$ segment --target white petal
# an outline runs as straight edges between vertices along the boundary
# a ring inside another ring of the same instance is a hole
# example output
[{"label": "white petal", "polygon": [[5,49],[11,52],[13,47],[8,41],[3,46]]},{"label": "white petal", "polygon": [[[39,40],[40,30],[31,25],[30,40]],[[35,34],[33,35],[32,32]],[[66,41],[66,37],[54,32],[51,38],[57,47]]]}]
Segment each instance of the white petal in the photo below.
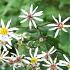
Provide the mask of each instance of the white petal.
[{"label": "white petal", "polygon": [[4,50],[7,51],[7,50],[6,46],[3,45]]},{"label": "white petal", "polygon": [[13,70],[16,70],[14,66],[13,65]]},{"label": "white petal", "polygon": [[38,21],[43,21],[43,19],[36,17],[33,18]]},{"label": "white petal", "polygon": [[43,59],[39,59],[36,61],[41,62],[43,61]]},{"label": "white petal", "polygon": [[67,62],[69,62],[69,59],[65,56],[67,55],[63,54],[64,57]]},{"label": "white petal", "polygon": [[58,23],[58,20],[53,16],[52,16],[55,22]]},{"label": "white petal", "polygon": [[48,65],[42,64],[42,66],[46,67],[50,67],[50,65]]},{"label": "white petal", "polygon": [[55,24],[49,24],[46,26],[58,26]]},{"label": "white petal", "polygon": [[57,60],[57,56],[54,60],[54,64],[56,64]]},{"label": "white petal", "polygon": [[10,49],[12,49],[12,47],[7,44],[5,45]]},{"label": "white petal", "polygon": [[32,49],[30,48],[29,52],[31,57],[33,57],[32,54]]},{"label": "white petal", "polygon": [[26,18],[28,16],[22,15],[18,16],[21,18]]},{"label": "white petal", "polygon": [[41,11],[36,13],[32,16],[39,16],[43,15],[43,11]]},{"label": "white petal", "polygon": [[63,69],[57,66],[57,69],[59,70],[63,70]]},{"label": "white petal", "polygon": [[31,60],[31,58],[29,57],[23,57],[29,60]]},{"label": "white petal", "polygon": [[47,68],[47,70],[51,70],[51,68]]},{"label": "white petal", "polygon": [[19,57],[19,53],[17,49],[15,48],[17,54]]},{"label": "white petal", "polygon": [[50,54],[54,49],[54,45],[48,52]]},{"label": "white petal", "polygon": [[6,28],[9,28],[11,22],[11,18],[7,23]]},{"label": "white petal", "polygon": [[2,52],[2,57],[5,51],[4,49]]},{"label": "white petal", "polygon": [[11,40],[9,40],[7,41],[10,46],[12,45]]},{"label": "white petal", "polygon": [[29,21],[29,25],[30,31],[32,28],[32,23],[33,22]]},{"label": "white petal", "polygon": [[38,49],[38,46],[35,50],[34,57],[38,56],[37,55]]},{"label": "white petal", "polygon": [[44,58],[44,62],[45,62],[50,65],[51,65],[51,63],[45,59]]},{"label": "white petal", "polygon": [[29,15],[28,14],[25,10],[21,9],[21,10],[25,15]]},{"label": "white petal", "polygon": [[63,28],[61,29],[65,32],[67,32],[67,30]]},{"label": "white petal", "polygon": [[38,58],[44,57],[46,55],[44,54],[38,54],[37,57]]},{"label": "white petal", "polygon": [[33,10],[32,14],[34,14],[36,11],[38,7],[38,6]]},{"label": "white petal", "polygon": [[14,33],[10,32],[9,35],[13,38],[17,40],[19,40],[19,39]]},{"label": "white petal", "polygon": [[23,23],[27,21],[27,17],[26,19],[23,20],[19,23]]},{"label": "white petal", "polygon": [[61,15],[59,13],[59,22],[61,22]]},{"label": "white petal", "polygon": [[54,28],[50,28],[49,31],[56,30],[58,28],[56,27],[52,27]]},{"label": "white petal", "polygon": [[13,28],[9,28],[8,31],[12,31],[19,30],[18,28],[14,27]]},{"label": "white petal", "polygon": [[27,60],[23,59],[23,61],[25,64],[29,64],[31,63]]},{"label": "white petal", "polygon": [[59,30],[58,28],[57,30],[54,37],[55,38],[58,36]]},{"label": "white petal", "polygon": [[52,54],[55,52],[56,52],[57,49],[56,49],[51,52],[49,53]]},{"label": "white petal", "polygon": [[70,25],[64,25],[64,27],[70,27]]},{"label": "white petal", "polygon": [[37,26],[34,20],[32,20],[34,27],[37,28]]},{"label": "white petal", "polygon": [[30,14],[32,14],[33,9],[33,5],[31,3],[30,10]]},{"label": "white petal", "polygon": [[53,61],[51,57],[49,55],[48,58],[51,63],[52,65],[53,63]]},{"label": "white petal", "polygon": [[68,18],[67,18],[62,22],[63,24],[67,22],[70,18],[69,16]]},{"label": "white petal", "polygon": [[11,53],[11,55],[16,57],[17,55],[13,53]]},{"label": "white petal", "polygon": [[70,70],[70,68],[67,69]]},{"label": "white petal", "polygon": [[1,20],[1,26],[4,27],[5,27],[5,25],[2,19]]},{"label": "white petal", "polygon": [[8,53],[8,51],[6,51],[3,55],[4,58]]},{"label": "white petal", "polygon": [[66,66],[68,65],[68,62],[62,60],[61,59],[57,65]]}]

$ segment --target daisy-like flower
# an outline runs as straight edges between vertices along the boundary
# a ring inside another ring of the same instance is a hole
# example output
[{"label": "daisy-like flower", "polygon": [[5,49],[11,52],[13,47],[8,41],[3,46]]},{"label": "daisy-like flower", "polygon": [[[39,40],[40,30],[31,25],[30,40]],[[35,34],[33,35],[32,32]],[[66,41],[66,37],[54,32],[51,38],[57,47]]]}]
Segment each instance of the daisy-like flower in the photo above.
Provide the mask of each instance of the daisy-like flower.
[{"label": "daisy-like flower", "polygon": [[47,64],[41,64],[45,67],[47,67],[47,70],[64,70],[58,66],[61,66],[59,62],[57,64],[57,59],[56,57],[53,61],[52,59],[49,55],[49,59],[48,60],[44,59],[44,62]]},{"label": "daisy-like flower", "polygon": [[60,14],[58,15],[59,19],[58,21],[54,16],[52,16],[54,20],[56,23],[54,24],[48,24],[47,26],[51,27],[51,26],[53,27],[48,30],[52,31],[50,30],[56,30],[54,38],[56,38],[57,37],[60,30],[64,30],[62,31],[66,32],[68,31],[64,28],[69,27],[70,27],[70,25],[65,25],[65,24],[70,18],[70,17],[67,18],[63,21],[61,21],[61,15]]},{"label": "daisy-like flower", "polygon": [[10,53],[14,56],[15,60],[15,63],[13,63],[17,66],[15,67],[19,66],[17,67],[22,67],[24,59],[23,58],[24,55],[20,55],[17,49],[14,50],[16,50],[16,54],[14,53]]},{"label": "daisy-like flower", "polygon": [[8,51],[3,50],[1,54],[0,52],[0,63],[3,63],[8,62],[9,57],[6,55],[8,55]]},{"label": "daisy-like flower", "polygon": [[20,55],[17,49],[14,50],[16,50],[16,54],[14,53],[10,53],[12,54],[11,58],[10,58],[8,63],[13,67],[13,70],[15,70],[15,69],[20,67],[24,67],[24,64],[22,63],[26,63],[27,65],[28,61],[23,58],[25,55]]},{"label": "daisy-like flower", "polygon": [[14,33],[13,31],[15,31],[19,29],[15,27],[11,28],[9,28],[11,21],[11,19],[8,21],[6,27],[2,19],[1,20],[1,26],[3,27],[0,27],[0,38],[2,38],[6,40],[7,39],[10,37],[13,38],[18,39],[18,38]]},{"label": "daisy-like flower", "polygon": [[41,59],[42,56],[40,56],[37,54],[38,50],[38,46],[35,50],[34,55],[32,55],[32,49],[30,47],[29,54],[30,52],[30,57],[24,57],[27,59],[28,63],[27,64],[32,66],[33,68],[36,67],[36,70],[37,70],[38,66],[39,68],[40,63],[38,63],[42,61],[42,57]]},{"label": "daisy-like flower", "polygon": [[29,27],[31,31],[32,25],[33,24],[36,29],[37,27],[37,26],[35,22],[35,20],[40,21],[44,21],[40,18],[38,17],[41,16],[43,13],[43,11],[36,12],[36,11],[38,7],[38,5],[33,11],[33,5],[31,3],[30,9],[27,13],[25,10],[21,9],[21,10],[23,14],[18,17],[25,19],[20,22],[21,23],[22,23],[28,20],[29,22]]},{"label": "daisy-like flower", "polygon": [[48,55],[49,56],[54,53],[55,53],[57,49],[54,49],[54,45],[49,51],[45,52],[42,51],[43,58],[44,56],[47,60],[48,59]]},{"label": "daisy-like flower", "polygon": [[64,54],[63,55],[65,59],[66,60],[60,60],[60,64],[63,66],[67,66],[68,70],[70,70],[70,61],[68,57]]}]

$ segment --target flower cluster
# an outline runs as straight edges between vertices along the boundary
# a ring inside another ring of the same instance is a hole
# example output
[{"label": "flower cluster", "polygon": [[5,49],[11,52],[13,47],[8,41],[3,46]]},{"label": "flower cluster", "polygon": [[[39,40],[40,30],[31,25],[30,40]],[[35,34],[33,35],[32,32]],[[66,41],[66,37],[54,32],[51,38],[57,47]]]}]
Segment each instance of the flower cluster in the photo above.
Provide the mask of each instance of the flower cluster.
[{"label": "flower cluster", "polygon": [[[70,70],[70,61],[64,53],[63,55],[65,59],[66,60],[57,60],[57,57],[54,58],[54,59],[53,61],[53,56],[52,55],[58,50],[53,46],[49,49],[51,50],[39,52],[38,49],[39,51],[39,47],[34,48],[30,48],[29,46],[29,56],[24,54],[21,55],[18,50],[18,49],[15,48],[16,52],[17,53],[12,53],[12,51],[10,56],[9,57],[9,53],[8,49],[12,49],[12,40],[14,39],[18,41],[24,41],[25,38],[27,38],[27,33],[25,32],[21,34],[17,34],[14,32],[20,29],[16,27],[9,28],[11,23],[11,19],[8,21],[6,27],[2,19],[1,20],[0,35],[0,63],[4,64],[5,63],[9,65],[14,69],[12,70],[17,70],[15,69],[22,67],[29,66],[33,69],[31,70],[36,70],[40,69],[40,65],[44,66],[42,67],[47,67],[47,70],[63,70],[62,66],[66,66],[68,69],[69,70]],[[32,23],[36,29],[37,28],[37,24],[36,24],[37,22],[35,21],[42,21],[44,20],[39,17],[43,15],[43,11],[36,12],[38,8],[38,5],[33,11],[33,5],[31,5],[29,11],[25,11],[24,9],[21,9],[22,13],[19,17],[23,19],[20,23],[22,23],[28,21],[29,23],[29,27],[31,31],[32,27]],[[61,21],[61,16],[60,14],[58,15],[59,19],[58,21],[54,16],[52,16],[55,21],[55,24],[48,24],[47,27],[51,27],[51,26],[53,27],[49,29],[50,31],[53,30],[57,31],[55,33],[54,39],[55,38],[58,36],[59,31],[64,30],[62,31],[66,32],[68,31],[64,28],[69,27],[70,27],[70,25],[65,25],[65,24],[70,18],[70,17],[67,18],[63,21]],[[3,51],[1,50],[3,47]]]}]

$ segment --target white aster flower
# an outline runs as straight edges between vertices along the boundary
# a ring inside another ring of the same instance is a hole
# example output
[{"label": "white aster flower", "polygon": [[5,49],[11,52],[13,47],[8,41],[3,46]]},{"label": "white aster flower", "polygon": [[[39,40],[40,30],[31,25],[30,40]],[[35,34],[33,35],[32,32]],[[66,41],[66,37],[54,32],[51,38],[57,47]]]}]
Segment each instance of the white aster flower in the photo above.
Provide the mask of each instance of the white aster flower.
[{"label": "white aster flower", "polygon": [[16,50],[16,55],[15,53],[11,53],[13,57],[14,55],[15,61],[14,59],[15,63],[14,64],[16,68],[19,67],[23,67],[23,65],[24,67],[23,62],[27,61],[22,57],[26,55],[20,55],[17,49]]},{"label": "white aster flower", "polygon": [[60,64],[63,66],[67,66],[68,68],[68,70],[70,70],[70,61],[66,55],[64,53],[63,55],[65,59],[66,60],[60,60]]},{"label": "white aster flower", "polygon": [[34,55],[32,55],[32,49],[30,47],[29,54],[30,52],[30,57],[25,57],[27,60],[28,61],[27,64],[33,66],[31,67],[36,67],[36,70],[37,70],[37,67],[39,67],[40,63],[38,63],[42,61],[41,57],[43,56],[40,56],[37,54],[38,50],[38,46],[35,50]]},{"label": "white aster flower", "polygon": [[64,30],[62,31],[66,32],[68,31],[64,28],[69,27],[70,27],[70,25],[65,25],[65,24],[70,18],[70,17],[67,18],[63,21],[61,21],[61,15],[60,14],[58,15],[59,19],[58,21],[54,16],[52,16],[54,20],[56,23],[54,24],[48,24],[47,26],[51,27],[51,26],[53,27],[48,30],[52,31],[50,30],[56,30],[56,32],[54,38],[56,38],[57,37],[60,30]]},{"label": "white aster flower", "polygon": [[56,52],[56,49],[54,49],[54,45],[50,50],[46,52],[42,51],[43,58],[44,56],[47,60],[49,58],[47,57]]},{"label": "white aster flower", "polygon": [[2,19],[1,20],[1,26],[3,27],[0,27],[0,38],[2,38],[4,39],[5,37],[5,40],[10,38],[9,37],[17,39],[19,38],[14,34],[13,30],[14,31],[18,30],[19,29],[15,27],[11,28],[9,28],[11,21],[11,19],[8,21],[6,27]]},{"label": "white aster flower", "polygon": [[31,31],[32,25],[33,24],[36,29],[37,27],[35,20],[40,21],[44,21],[40,18],[38,17],[41,16],[43,13],[43,11],[36,12],[36,11],[38,7],[38,5],[33,11],[33,5],[31,3],[30,9],[27,13],[25,10],[21,9],[21,10],[23,14],[18,17],[25,19],[20,22],[21,23],[22,23],[28,20],[29,22],[29,27]]},{"label": "white aster flower", "polygon": [[1,54],[0,52],[0,63],[3,63],[8,62],[9,57],[6,55],[8,55],[8,51],[3,50]]},{"label": "white aster flower", "polygon": [[44,62],[47,64],[41,64],[45,67],[47,67],[47,70],[64,70],[58,66],[61,66],[59,62],[57,64],[57,59],[56,57],[53,61],[52,59],[49,55],[49,59],[48,60],[44,59]]},{"label": "white aster flower", "polygon": [[10,53],[12,54],[11,58],[10,58],[8,63],[13,67],[13,70],[14,70],[20,67],[24,67],[24,64],[22,63],[28,63],[28,61],[24,59],[24,56],[26,55],[20,55],[17,49],[16,50],[16,54],[14,53]]}]

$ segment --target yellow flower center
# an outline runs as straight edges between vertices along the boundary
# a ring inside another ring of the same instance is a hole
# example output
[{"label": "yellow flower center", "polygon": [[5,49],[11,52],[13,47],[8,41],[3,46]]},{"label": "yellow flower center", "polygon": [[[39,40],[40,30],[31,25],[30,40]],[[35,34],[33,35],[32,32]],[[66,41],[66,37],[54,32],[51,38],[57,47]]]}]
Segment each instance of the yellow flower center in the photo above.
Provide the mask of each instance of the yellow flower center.
[{"label": "yellow flower center", "polygon": [[36,57],[32,57],[34,58],[31,58],[31,64],[36,64],[38,59]]},{"label": "yellow flower center", "polygon": [[67,67],[70,68],[70,62]]},{"label": "yellow flower center", "polygon": [[4,28],[0,28],[0,34],[5,35],[9,34],[8,33],[8,29]]}]

